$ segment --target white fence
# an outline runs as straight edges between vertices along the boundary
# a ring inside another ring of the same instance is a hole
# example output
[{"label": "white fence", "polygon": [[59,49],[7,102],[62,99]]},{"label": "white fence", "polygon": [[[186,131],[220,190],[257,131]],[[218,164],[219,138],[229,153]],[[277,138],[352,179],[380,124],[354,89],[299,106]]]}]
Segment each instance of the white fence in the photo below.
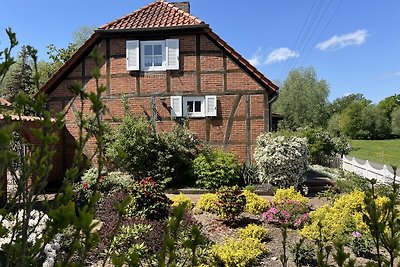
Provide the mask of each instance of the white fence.
[{"label": "white fence", "polygon": [[[394,172],[391,166],[383,165],[367,161],[369,160],[363,160],[352,157],[344,155],[342,165],[343,170],[350,171],[348,172],[353,172],[363,177],[370,179],[376,179],[378,183],[389,183],[393,182]],[[396,178],[396,182],[399,183],[400,181],[400,166],[398,167]]]}]

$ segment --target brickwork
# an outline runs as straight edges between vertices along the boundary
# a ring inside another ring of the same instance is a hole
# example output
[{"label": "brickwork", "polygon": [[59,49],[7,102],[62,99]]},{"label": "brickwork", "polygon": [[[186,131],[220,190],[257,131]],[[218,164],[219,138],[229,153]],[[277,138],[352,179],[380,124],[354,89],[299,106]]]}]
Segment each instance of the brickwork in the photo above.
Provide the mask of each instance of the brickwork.
[{"label": "brickwork", "polygon": [[[257,136],[264,131],[264,112],[264,99],[265,89],[236,64],[229,54],[222,50],[204,33],[197,36],[201,39],[196,43],[196,34],[185,34],[164,37],[166,38],[179,38],[180,60],[180,69],[176,71],[152,72],[126,71],[125,41],[135,38],[109,38],[109,60],[101,68],[101,83],[105,84],[109,82],[110,87],[104,101],[109,110],[103,119],[110,121],[116,118],[122,118],[125,113],[121,98],[122,94],[127,96],[131,114],[152,118],[155,111],[157,116],[156,131],[169,131],[175,123],[171,118],[170,111],[170,95],[217,95],[217,117],[210,118],[208,123],[205,118],[190,119],[189,127],[202,141],[209,137],[209,142],[228,151],[236,153],[239,160],[246,161],[246,152],[253,147]],[[94,79],[89,79],[94,63],[90,56],[82,60],[83,62],[69,74],[67,79],[55,88],[50,95],[52,99],[50,108],[60,110],[59,97],[72,95],[66,88],[72,83],[69,79],[84,80],[86,90],[90,92],[96,89]],[[66,117],[67,123],[66,132],[68,133],[65,141],[69,146],[78,135],[75,118],[71,109]],[[69,148],[63,152],[66,161],[71,160],[73,150]],[[92,153],[95,145],[91,139],[87,149],[87,153]],[[250,123],[251,127],[250,133],[246,133],[246,117]],[[101,40],[101,50],[106,53],[106,42]],[[156,110],[152,108],[152,96],[156,104]],[[246,102],[246,95],[250,95],[250,101]],[[85,112],[90,112],[88,104],[85,108]],[[82,77],[82,65],[86,77]],[[207,137],[207,128],[209,126],[209,136]],[[250,134],[250,143],[246,142]],[[201,47],[195,47],[198,42]]]}]

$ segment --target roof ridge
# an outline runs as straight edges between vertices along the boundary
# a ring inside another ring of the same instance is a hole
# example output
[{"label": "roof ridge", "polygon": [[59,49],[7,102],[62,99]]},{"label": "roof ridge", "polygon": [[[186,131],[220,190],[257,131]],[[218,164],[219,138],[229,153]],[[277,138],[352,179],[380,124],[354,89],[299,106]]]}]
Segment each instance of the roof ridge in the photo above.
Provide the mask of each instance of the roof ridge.
[{"label": "roof ridge", "polygon": [[116,22],[124,19],[134,14],[135,13],[151,7],[152,6],[157,4],[158,3],[163,3],[163,2],[156,1],[149,4],[134,11],[128,14],[114,20],[99,27],[99,29],[101,29],[105,28],[110,25],[116,23]]},{"label": "roof ridge", "polygon": [[167,4],[167,5],[176,10],[180,13],[181,13],[186,16],[194,20],[198,23],[205,23],[204,21],[193,15],[178,7],[169,2],[163,1],[160,2],[166,4]]}]

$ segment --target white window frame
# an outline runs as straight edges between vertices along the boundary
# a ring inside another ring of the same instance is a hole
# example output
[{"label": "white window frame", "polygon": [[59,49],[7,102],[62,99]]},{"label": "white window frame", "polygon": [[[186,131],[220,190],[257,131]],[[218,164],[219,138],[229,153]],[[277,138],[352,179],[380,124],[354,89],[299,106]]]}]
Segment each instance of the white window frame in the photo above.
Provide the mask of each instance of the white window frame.
[{"label": "white window frame", "polygon": [[[165,40],[161,40],[159,41],[141,41],[140,44],[140,64],[141,68],[139,68],[143,71],[162,71],[166,70],[166,47]],[[160,66],[145,66],[145,59],[144,61],[145,56],[144,51],[145,53],[145,46],[148,45],[153,45],[151,46],[157,45],[161,45],[162,57],[162,65]]]},{"label": "white window frame", "polygon": [[[205,97],[203,96],[184,96],[183,99],[183,115],[184,117],[201,118],[205,117]],[[198,112],[194,112],[196,111],[190,112],[188,111],[187,106],[189,101],[200,101],[201,103],[200,109],[202,109]]]}]

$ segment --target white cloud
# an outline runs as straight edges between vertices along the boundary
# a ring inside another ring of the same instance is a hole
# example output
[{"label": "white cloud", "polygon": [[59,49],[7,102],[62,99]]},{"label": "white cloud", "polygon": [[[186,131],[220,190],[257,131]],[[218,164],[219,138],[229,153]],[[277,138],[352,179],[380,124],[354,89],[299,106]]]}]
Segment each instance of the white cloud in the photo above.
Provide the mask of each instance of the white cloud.
[{"label": "white cloud", "polygon": [[400,76],[400,71],[393,74],[396,76]]},{"label": "white cloud", "polygon": [[295,58],[299,57],[299,53],[288,48],[284,47],[285,48],[280,48],[276,49],[269,53],[266,59],[265,64],[271,64],[276,62],[285,61],[289,59],[294,57]]},{"label": "white cloud", "polygon": [[324,51],[327,50],[336,50],[349,46],[356,45],[360,45],[366,41],[366,39],[369,35],[368,36],[368,32],[365,28],[361,30],[357,30],[357,31],[338,36],[339,35],[335,35],[329,39],[316,45],[316,48]]},{"label": "white cloud", "polygon": [[258,67],[262,65],[262,60],[263,62],[262,57],[263,57],[262,52],[262,47],[259,47],[257,50],[248,61],[249,61],[249,63],[256,67]]}]

